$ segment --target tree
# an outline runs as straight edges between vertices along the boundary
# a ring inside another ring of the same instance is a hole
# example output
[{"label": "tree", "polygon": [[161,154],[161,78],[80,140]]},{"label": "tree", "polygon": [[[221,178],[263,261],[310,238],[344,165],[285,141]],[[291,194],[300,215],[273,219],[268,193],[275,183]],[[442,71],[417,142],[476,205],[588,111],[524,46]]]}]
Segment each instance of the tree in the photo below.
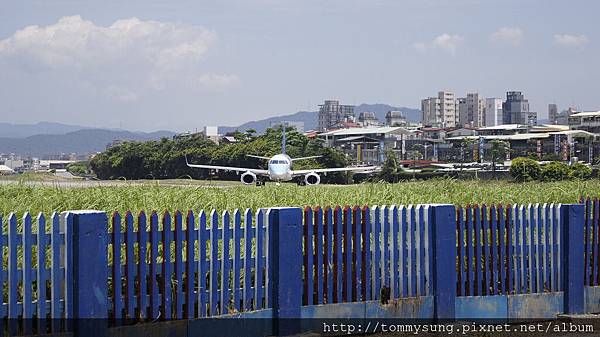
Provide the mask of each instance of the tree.
[{"label": "tree", "polygon": [[577,179],[585,179],[589,178],[592,174],[592,168],[591,168],[584,164],[580,162],[577,162],[570,166],[571,170],[571,176]]},{"label": "tree", "polygon": [[389,149],[386,152],[386,159],[378,176],[379,179],[385,181],[392,183],[398,182],[398,178],[399,174],[402,170],[397,158],[393,150]]},{"label": "tree", "polygon": [[492,166],[492,171],[495,172],[496,168],[496,164],[501,158],[503,162],[507,152],[508,151],[510,146],[508,142],[497,139],[495,139],[490,142],[491,146],[491,150],[490,150]]},{"label": "tree", "polygon": [[[461,142],[461,162],[464,163],[466,162],[466,154],[465,156],[466,150],[467,150],[473,146],[475,144],[476,140],[472,138],[465,137]],[[462,166],[461,164],[461,168],[462,170]]]},{"label": "tree", "polygon": [[537,161],[527,158],[520,157],[513,160],[510,167],[509,171],[511,175],[516,181],[521,182],[529,181],[538,179],[541,175],[541,169],[539,164]]},{"label": "tree", "polygon": [[541,173],[540,177],[542,181],[559,181],[569,179],[571,176],[571,171],[570,167],[566,163],[560,162],[555,161],[544,165],[541,168]]}]

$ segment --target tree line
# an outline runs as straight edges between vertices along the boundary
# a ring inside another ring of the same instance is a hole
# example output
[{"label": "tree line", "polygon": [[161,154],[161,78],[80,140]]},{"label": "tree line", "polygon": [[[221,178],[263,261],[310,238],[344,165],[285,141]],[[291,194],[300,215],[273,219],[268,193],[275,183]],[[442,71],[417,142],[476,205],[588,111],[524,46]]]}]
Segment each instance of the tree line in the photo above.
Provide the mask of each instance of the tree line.
[{"label": "tree line", "polygon": [[[172,139],[164,138],[158,141],[128,142],[109,148],[105,151],[94,156],[90,162],[90,167],[99,179],[168,179],[183,178],[206,179],[212,177],[220,179],[239,179],[236,173],[223,171],[217,173],[207,170],[190,168],[186,165],[185,156],[190,163],[255,168],[267,168],[266,160],[248,157],[249,154],[269,157],[280,152],[282,136],[281,127],[268,129],[263,135],[257,135],[253,129],[243,133],[238,131],[232,134],[237,142],[216,144],[201,134],[196,134]],[[309,138],[289,127],[286,131],[286,152],[290,157],[323,156],[319,158],[294,162],[294,169],[313,168],[344,167],[348,162],[344,154],[338,150],[324,146],[322,140]],[[328,182],[344,182],[347,176],[335,173],[322,178]]]}]

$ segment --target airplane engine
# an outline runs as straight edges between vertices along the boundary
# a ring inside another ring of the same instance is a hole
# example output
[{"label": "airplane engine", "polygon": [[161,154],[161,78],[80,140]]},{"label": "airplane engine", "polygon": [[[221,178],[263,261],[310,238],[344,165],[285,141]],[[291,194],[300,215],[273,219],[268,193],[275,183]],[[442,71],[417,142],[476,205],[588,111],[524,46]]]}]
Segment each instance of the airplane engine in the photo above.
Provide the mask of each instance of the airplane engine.
[{"label": "airplane engine", "polygon": [[248,171],[244,173],[243,173],[240,178],[241,182],[247,185],[250,185],[255,183],[257,179],[256,175],[253,173],[249,171]]},{"label": "airplane engine", "polygon": [[313,172],[306,174],[304,180],[306,185],[318,185],[320,182],[320,177],[317,173]]}]

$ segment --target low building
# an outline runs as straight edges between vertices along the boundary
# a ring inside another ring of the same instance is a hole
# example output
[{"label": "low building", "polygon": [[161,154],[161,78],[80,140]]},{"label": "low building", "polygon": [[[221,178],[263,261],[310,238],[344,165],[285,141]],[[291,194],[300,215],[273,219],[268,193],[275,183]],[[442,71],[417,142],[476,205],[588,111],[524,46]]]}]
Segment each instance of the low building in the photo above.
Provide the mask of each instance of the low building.
[{"label": "low building", "polygon": [[600,134],[600,111],[588,111],[584,112],[578,112],[570,115],[568,119],[569,127],[574,130],[582,130],[598,134]]},{"label": "low building", "polygon": [[381,164],[385,159],[385,151],[390,150],[395,151],[400,159],[405,154],[407,148],[406,141],[417,138],[415,132],[406,129],[402,127],[389,127],[384,127],[351,128],[335,130],[319,134],[318,137],[325,140],[325,145],[340,149],[349,157],[352,162],[362,164]]}]

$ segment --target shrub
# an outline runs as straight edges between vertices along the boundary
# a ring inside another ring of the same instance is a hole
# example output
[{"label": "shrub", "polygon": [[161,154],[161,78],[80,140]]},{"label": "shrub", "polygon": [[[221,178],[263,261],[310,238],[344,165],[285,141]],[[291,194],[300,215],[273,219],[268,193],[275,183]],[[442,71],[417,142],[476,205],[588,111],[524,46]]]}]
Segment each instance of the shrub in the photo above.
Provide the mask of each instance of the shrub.
[{"label": "shrub", "polygon": [[572,177],[580,179],[586,179],[590,177],[592,173],[592,169],[589,167],[583,164],[584,163],[576,162],[578,163],[574,163],[571,167],[571,173]]},{"label": "shrub", "polygon": [[535,180],[539,178],[541,174],[541,169],[539,163],[536,161],[528,158],[524,158],[520,157],[522,158],[517,158],[512,161],[509,171],[512,177],[517,181],[521,182]]},{"label": "shrub", "polygon": [[565,163],[555,161],[542,166],[541,169],[541,181],[559,181],[571,178],[571,168]]}]

